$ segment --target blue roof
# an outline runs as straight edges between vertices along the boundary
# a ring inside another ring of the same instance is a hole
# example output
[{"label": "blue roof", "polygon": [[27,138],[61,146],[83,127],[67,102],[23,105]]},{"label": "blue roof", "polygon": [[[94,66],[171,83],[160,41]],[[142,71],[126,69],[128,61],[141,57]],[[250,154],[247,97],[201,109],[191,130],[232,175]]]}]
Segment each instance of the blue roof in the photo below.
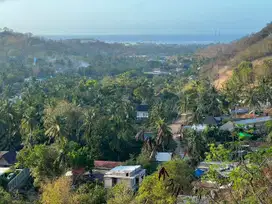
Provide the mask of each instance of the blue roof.
[{"label": "blue roof", "polygon": [[194,173],[196,177],[200,177],[206,172],[200,169],[196,169]]},{"label": "blue roof", "polygon": [[137,165],[133,166],[118,166],[110,170],[111,174],[113,172],[131,172],[141,167],[140,165]]}]

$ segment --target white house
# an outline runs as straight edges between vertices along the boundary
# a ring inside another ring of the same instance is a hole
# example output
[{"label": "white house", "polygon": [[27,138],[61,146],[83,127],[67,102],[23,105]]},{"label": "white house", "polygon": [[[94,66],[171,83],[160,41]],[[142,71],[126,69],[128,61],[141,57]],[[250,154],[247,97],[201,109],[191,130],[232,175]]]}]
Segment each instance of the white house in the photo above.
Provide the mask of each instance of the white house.
[{"label": "white house", "polygon": [[146,170],[141,168],[140,164],[136,166],[118,166],[105,173],[104,178],[104,187],[106,188],[110,188],[114,186],[118,183],[122,182],[128,185],[128,187],[134,190],[137,190],[139,186],[142,182],[146,174]]},{"label": "white house", "polygon": [[136,111],[137,115],[136,114],[137,120],[147,119],[149,117],[149,113],[148,112],[149,106],[147,105],[139,105],[136,107]]}]

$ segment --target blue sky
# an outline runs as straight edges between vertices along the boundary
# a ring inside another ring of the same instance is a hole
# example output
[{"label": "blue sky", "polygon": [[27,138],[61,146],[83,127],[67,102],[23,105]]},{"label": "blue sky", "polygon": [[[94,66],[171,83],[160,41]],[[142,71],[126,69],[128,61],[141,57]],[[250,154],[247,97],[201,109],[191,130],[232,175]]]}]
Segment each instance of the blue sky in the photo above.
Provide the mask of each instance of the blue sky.
[{"label": "blue sky", "polygon": [[0,0],[0,27],[8,27],[17,31],[28,32],[32,32],[35,34],[126,34],[211,34],[220,29],[221,34],[245,34],[255,32],[263,27],[272,20],[272,0]]}]

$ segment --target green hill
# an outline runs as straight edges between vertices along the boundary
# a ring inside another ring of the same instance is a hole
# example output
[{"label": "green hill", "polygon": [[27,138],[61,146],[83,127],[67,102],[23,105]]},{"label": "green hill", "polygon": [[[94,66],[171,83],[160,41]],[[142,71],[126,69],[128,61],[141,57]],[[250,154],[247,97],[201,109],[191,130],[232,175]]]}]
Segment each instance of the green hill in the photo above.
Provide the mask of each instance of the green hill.
[{"label": "green hill", "polygon": [[[202,74],[206,76],[208,75],[216,80],[216,77],[223,72],[229,71],[235,68],[240,62],[245,61],[252,61],[260,59],[266,57],[272,56],[272,23],[270,23],[260,31],[256,33],[247,36],[241,39],[235,41],[229,44],[219,44],[210,46],[199,51],[197,54],[199,57],[208,58],[210,62],[202,68]],[[223,68],[227,71],[222,71]]]}]

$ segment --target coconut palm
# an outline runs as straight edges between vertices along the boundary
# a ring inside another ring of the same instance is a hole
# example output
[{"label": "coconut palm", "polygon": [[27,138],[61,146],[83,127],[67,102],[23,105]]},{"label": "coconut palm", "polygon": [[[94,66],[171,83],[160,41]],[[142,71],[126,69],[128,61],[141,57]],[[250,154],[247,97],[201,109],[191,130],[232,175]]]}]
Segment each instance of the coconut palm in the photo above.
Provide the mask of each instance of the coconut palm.
[{"label": "coconut palm", "polygon": [[48,136],[50,140],[53,139],[59,140],[59,141],[63,139],[61,138],[67,135],[66,127],[65,126],[65,118],[60,116],[56,116],[54,115],[51,117],[46,117],[44,121],[45,130],[45,135]]},{"label": "coconut palm", "polygon": [[18,119],[16,110],[14,108],[10,102],[6,101],[0,101],[0,146],[2,150],[8,150],[15,149],[16,145],[17,145],[19,140],[18,127]]},{"label": "coconut palm", "polygon": [[199,160],[203,159],[205,151],[206,151],[206,139],[204,136],[204,134],[199,133],[193,130],[189,130],[184,133],[184,145],[186,146],[188,155],[194,160],[197,161],[201,161]]},{"label": "coconut palm", "polygon": [[25,141],[24,140],[25,145],[30,145],[32,146],[34,141],[33,134],[34,129],[39,125],[38,117],[38,113],[35,107],[31,106],[24,112],[20,127],[21,133]]},{"label": "coconut palm", "polygon": [[165,120],[159,119],[160,120],[156,121],[157,131],[158,129],[156,140],[156,146],[161,146],[161,147],[163,150],[169,145],[170,141],[172,138],[172,133],[169,126],[163,121]]}]

